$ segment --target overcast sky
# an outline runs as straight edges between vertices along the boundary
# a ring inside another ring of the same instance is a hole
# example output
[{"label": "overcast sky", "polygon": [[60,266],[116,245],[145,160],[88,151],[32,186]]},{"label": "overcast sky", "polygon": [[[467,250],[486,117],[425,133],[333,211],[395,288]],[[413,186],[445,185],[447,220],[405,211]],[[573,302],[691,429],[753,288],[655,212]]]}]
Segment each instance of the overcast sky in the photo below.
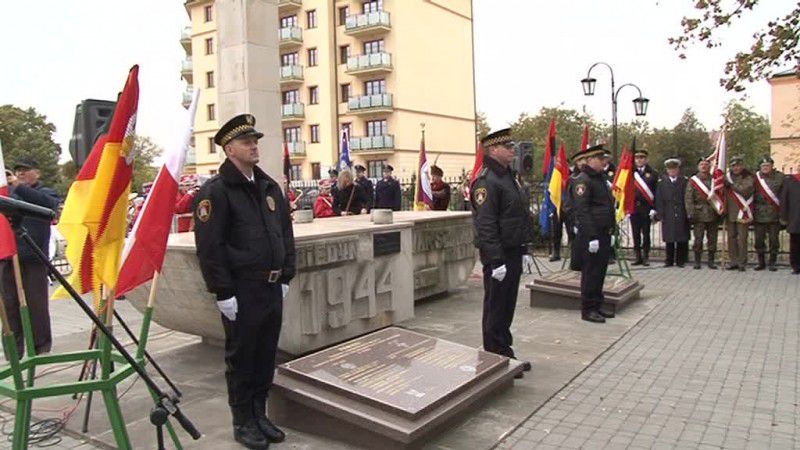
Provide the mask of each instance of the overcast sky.
[{"label": "overcast sky", "polygon": [[[749,17],[725,33],[724,47],[710,51],[700,47],[690,51],[688,60],[680,60],[666,40],[680,31],[680,18],[689,11],[694,0],[474,0],[477,98],[478,110],[487,113],[491,125],[497,129],[515,120],[523,112],[535,113],[543,106],[562,105],[580,110],[584,108],[600,119],[610,121],[610,81],[606,70],[598,66],[592,75],[599,80],[595,97],[584,97],[579,82],[593,62],[604,61],[613,65],[618,86],[629,81],[639,85],[651,101],[647,121],[658,127],[673,127],[687,107],[692,107],[707,128],[719,127],[721,107],[733,96],[718,86],[725,61],[738,50],[747,48],[753,32],[769,20],[786,13],[794,0],[764,0]],[[139,63],[141,92],[137,130],[163,146],[176,142],[184,86],[179,73],[183,52],[179,42],[180,30],[189,23],[182,0],[36,0],[16,1],[0,0],[0,62],[0,104],[34,107],[57,126],[56,139],[66,155],[76,103],[85,98],[114,99],[131,65]],[[768,114],[771,101],[767,82],[758,82],[747,88],[748,101],[759,113]],[[635,89],[626,88],[620,95],[619,121],[632,120]]]}]

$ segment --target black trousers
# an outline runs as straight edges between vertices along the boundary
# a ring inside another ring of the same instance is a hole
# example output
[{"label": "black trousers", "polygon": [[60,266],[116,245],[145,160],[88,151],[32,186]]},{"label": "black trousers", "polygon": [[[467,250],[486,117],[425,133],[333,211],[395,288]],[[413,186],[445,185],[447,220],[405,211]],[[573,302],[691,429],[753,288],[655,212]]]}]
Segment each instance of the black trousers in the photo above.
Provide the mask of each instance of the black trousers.
[{"label": "black trousers", "polygon": [[688,259],[688,242],[666,242],[666,257],[665,262],[669,265],[682,265],[686,263]]},{"label": "black trousers", "polygon": [[645,252],[649,252],[651,245],[651,236],[650,232],[651,226],[650,216],[646,215],[635,214],[630,216],[630,221],[632,230],[634,250],[637,251],[644,250]]},{"label": "black trousers", "polygon": [[[52,345],[51,322],[49,313],[48,282],[47,269],[45,265],[37,262],[21,262],[21,268],[22,282],[31,318],[31,324],[33,333],[34,349],[36,354],[50,352]],[[19,357],[24,356],[25,344],[20,309],[20,305],[14,277],[13,262],[9,260],[0,261],[0,290],[8,317],[10,328],[14,335]]]},{"label": "black trousers", "polygon": [[510,329],[513,320],[522,269],[522,261],[523,249],[506,249],[503,260],[508,272],[502,282],[491,277],[493,268],[487,265],[483,266],[484,297],[482,326],[484,350],[512,358],[515,356],[512,349],[513,339]]},{"label": "black trousers", "polygon": [[551,230],[551,235],[552,255],[556,257],[560,257],[562,237],[563,233],[563,224],[558,215],[554,213],[550,218]]},{"label": "black trousers", "polygon": [[790,234],[790,245],[789,256],[790,264],[791,268],[795,271],[800,270],[800,233]]},{"label": "black trousers", "polygon": [[611,252],[610,239],[608,232],[604,232],[599,238],[599,250],[595,254],[588,251],[588,242],[584,239],[580,239],[583,246],[582,250],[581,289],[582,310],[586,312],[598,309],[604,301],[603,288]]},{"label": "black trousers", "polygon": [[764,254],[767,250],[767,239],[769,244],[769,253],[772,254],[777,255],[779,251],[779,241],[780,225],[777,221],[773,223],[754,223],[755,235],[755,249],[758,254]]},{"label": "black trousers", "polygon": [[228,401],[232,410],[235,425],[243,425],[253,417],[254,411],[263,411],[269,389],[273,381],[276,355],[282,320],[282,290],[280,284],[253,280],[237,280],[236,294],[238,309],[235,321],[229,321],[223,314],[222,318],[225,334],[225,347],[226,377],[228,392]]}]

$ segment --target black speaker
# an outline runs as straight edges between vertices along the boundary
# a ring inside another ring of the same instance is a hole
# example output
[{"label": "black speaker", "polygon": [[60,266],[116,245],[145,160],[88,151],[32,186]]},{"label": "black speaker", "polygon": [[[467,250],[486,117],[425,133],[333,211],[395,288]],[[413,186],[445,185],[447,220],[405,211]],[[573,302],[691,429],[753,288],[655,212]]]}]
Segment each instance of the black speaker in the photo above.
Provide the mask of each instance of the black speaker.
[{"label": "black speaker", "polygon": [[534,146],[532,142],[528,141],[520,141],[515,147],[515,158],[513,163],[513,167],[527,182],[532,182],[534,174]]},{"label": "black speaker", "polygon": [[95,142],[99,136],[108,131],[115,108],[116,102],[102,100],[86,99],[76,106],[76,109],[72,136],[70,140],[69,147],[70,153],[78,168],[82,167],[89,155]]}]

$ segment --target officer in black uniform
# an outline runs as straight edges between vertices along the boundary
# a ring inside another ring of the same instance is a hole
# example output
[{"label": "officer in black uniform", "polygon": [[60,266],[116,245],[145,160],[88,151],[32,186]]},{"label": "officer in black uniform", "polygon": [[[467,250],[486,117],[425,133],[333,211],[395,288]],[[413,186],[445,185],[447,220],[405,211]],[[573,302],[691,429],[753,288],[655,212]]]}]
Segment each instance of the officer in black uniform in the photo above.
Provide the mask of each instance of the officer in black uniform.
[{"label": "officer in black uniform", "polygon": [[257,142],[263,135],[254,128],[256,118],[246,113],[233,118],[221,128],[214,138],[215,143],[223,148],[227,158],[220,167],[218,174],[202,186],[195,201],[195,235],[201,271],[209,291],[216,295],[225,333],[225,354],[228,400],[232,411],[235,440],[250,448],[267,448],[270,442],[281,442],[286,436],[266,418],[266,397],[273,380],[276,352],[282,320],[282,302],[288,292],[288,284],[295,274],[295,256],[293,232],[286,201],[279,184],[258,167],[259,156]]},{"label": "officer in black uniform", "polygon": [[[640,265],[649,266],[649,254],[651,246],[651,238],[650,234],[651,222],[656,216],[655,203],[656,187],[658,183],[658,173],[647,163],[648,151],[644,149],[638,149],[634,152],[635,168],[634,174],[635,192],[634,211],[630,218],[633,237],[634,251],[636,259],[631,265]],[[647,186],[646,190],[639,187],[640,182]]]},{"label": "officer in black uniform", "polygon": [[570,258],[569,269],[575,271],[580,271],[582,266],[581,262],[582,258],[583,249],[585,245],[579,238],[574,210],[574,206],[573,187],[586,162],[584,151],[580,151],[572,156],[573,169],[567,182],[566,193],[562,207],[562,212],[567,230],[570,247]]},{"label": "officer in black uniform", "polygon": [[604,299],[603,287],[613,242],[612,235],[615,223],[614,200],[603,169],[609,156],[601,144],[585,150],[586,164],[582,172],[575,181],[573,189],[574,211],[578,232],[584,246],[581,283],[582,319],[590,322],[603,323],[606,318],[611,318],[615,314],[605,312],[601,308]]},{"label": "officer in black uniform", "polygon": [[366,197],[365,208],[368,212],[373,209],[374,201],[374,187],[372,182],[366,175],[366,168],[362,165],[355,165],[354,167],[356,171],[356,180],[357,184],[363,188]]},{"label": "officer in black uniform", "polygon": [[383,178],[377,182],[375,190],[375,208],[386,209],[391,209],[394,211],[400,211],[401,207],[401,188],[399,182],[392,176],[393,170],[393,166],[386,164],[383,169]]},{"label": "officer in black uniform", "polygon": [[[514,358],[515,354],[511,347],[513,340],[510,329],[514,314],[522,268],[522,258],[526,251],[526,245],[533,241],[533,221],[529,207],[529,197],[525,196],[516,174],[510,167],[515,155],[515,144],[511,138],[509,128],[487,135],[481,142],[485,150],[484,167],[472,186],[471,196],[476,243],[483,267],[484,301],[482,327],[483,333],[483,347],[487,351]],[[524,370],[530,370],[531,364],[525,361]]]}]

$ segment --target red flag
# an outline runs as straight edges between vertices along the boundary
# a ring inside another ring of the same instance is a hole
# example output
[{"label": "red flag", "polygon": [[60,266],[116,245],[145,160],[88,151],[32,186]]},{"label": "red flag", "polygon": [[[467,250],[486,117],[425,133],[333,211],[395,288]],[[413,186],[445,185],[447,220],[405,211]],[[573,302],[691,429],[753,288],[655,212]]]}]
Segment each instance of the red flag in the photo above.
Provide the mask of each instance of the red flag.
[{"label": "red flag", "polygon": [[543,174],[546,179],[547,174],[550,167],[551,159],[555,151],[556,127],[555,118],[551,122],[547,140],[544,158],[543,170]]},{"label": "red flag", "polygon": [[472,185],[482,169],[483,163],[484,154],[484,150],[481,143],[478,142],[474,165],[471,173],[469,187],[471,190]]},{"label": "red flag", "polygon": [[584,125],[580,150],[580,152],[584,152],[588,149],[589,145],[589,127],[588,125]]},{"label": "red flag", "polygon": [[566,187],[570,174],[570,170],[565,148],[564,144],[562,141],[556,161],[555,165],[555,169],[560,172],[561,176],[562,192],[566,189]]},{"label": "red flag", "polygon": [[291,171],[291,164],[290,155],[288,147],[288,142],[284,140],[284,162],[283,160],[284,165],[283,169],[285,178],[285,182],[287,186],[287,191],[289,186]]},{"label": "red flag", "polygon": [[[0,259],[4,259],[12,256],[17,253],[16,238],[14,233],[7,219],[4,215],[0,214]],[[9,195],[8,186],[3,157],[2,147],[0,144],[0,196],[8,197]]]}]

